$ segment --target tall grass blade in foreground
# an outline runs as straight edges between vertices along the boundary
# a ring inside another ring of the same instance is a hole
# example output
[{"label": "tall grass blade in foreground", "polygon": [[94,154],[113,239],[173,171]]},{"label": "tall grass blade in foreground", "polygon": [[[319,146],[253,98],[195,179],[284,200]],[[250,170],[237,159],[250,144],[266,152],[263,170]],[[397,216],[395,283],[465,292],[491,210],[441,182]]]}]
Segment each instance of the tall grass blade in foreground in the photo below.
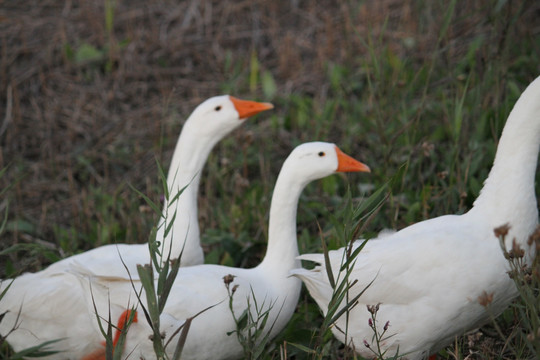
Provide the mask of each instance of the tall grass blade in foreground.
[{"label": "tall grass blade in foreground", "polygon": [[275,303],[270,304],[267,309],[263,311],[265,306],[265,302],[259,305],[256,298],[255,294],[251,288],[251,295],[247,299],[247,306],[240,316],[234,313],[233,302],[237,284],[231,290],[230,285],[234,278],[233,274],[224,278],[224,282],[227,289],[229,300],[229,309],[236,325],[236,330],[230,332],[226,335],[230,336],[234,333],[242,347],[244,352],[244,359],[251,360],[260,359],[269,344],[270,336],[273,327],[279,316],[278,314],[268,329],[266,329],[268,318],[272,309],[275,305]]},{"label": "tall grass blade in foreground", "polygon": [[[323,238],[322,245],[326,272],[332,291],[332,295],[328,304],[324,318],[314,338],[314,349],[310,349],[314,359],[324,355],[323,340],[333,327],[344,334],[347,340],[349,312],[358,304],[358,300],[376,279],[371,280],[362,290],[356,292],[352,298],[349,294],[352,287],[356,286],[357,280],[351,281],[349,276],[352,272],[358,255],[362,251],[368,240],[358,240],[359,235],[388,198],[388,194],[401,183],[407,167],[405,163],[394,176],[384,185],[378,189],[370,196],[354,207],[350,191],[347,192],[342,209],[335,214],[330,216],[335,236],[341,244],[348,250],[343,252],[340,268],[332,269],[328,247]],[[373,327],[375,340],[383,342],[386,329],[379,333],[377,328]],[[336,321],[344,316],[346,319],[344,328],[337,328]],[[378,351],[379,356],[386,355],[380,351]],[[296,344],[291,344],[295,347],[301,348]],[[354,348],[345,351],[352,352]],[[303,345],[301,349],[307,349]]]},{"label": "tall grass blade in foreground", "polygon": [[[171,254],[170,249],[164,249],[166,255],[160,252],[160,243],[156,237],[156,232],[154,227],[148,246],[151,258],[149,264],[138,264],[137,267],[138,274],[146,297],[146,307],[138,294],[139,302],[146,318],[153,331],[153,335],[152,340],[155,353],[158,359],[168,359],[160,328],[160,316],[164,309],[174,281],[177,276],[183,250],[179,253],[179,258],[175,259],[170,258]],[[158,164],[159,173],[165,195],[165,200],[168,205],[165,214],[158,212],[164,220],[160,226],[165,226],[164,239],[173,230],[172,226],[177,215],[176,209],[172,216],[172,221],[169,217],[169,207],[173,206],[189,184],[182,188],[171,198],[168,190],[167,179],[162,167]],[[142,193],[137,191],[145,200],[152,209],[159,211],[157,205]],[[175,350],[174,357],[179,358],[181,352],[180,345]],[[189,325],[184,324],[184,332],[188,331]],[[157,274],[157,286],[156,288],[155,275],[154,270]],[[188,335],[183,333],[183,338]]]}]

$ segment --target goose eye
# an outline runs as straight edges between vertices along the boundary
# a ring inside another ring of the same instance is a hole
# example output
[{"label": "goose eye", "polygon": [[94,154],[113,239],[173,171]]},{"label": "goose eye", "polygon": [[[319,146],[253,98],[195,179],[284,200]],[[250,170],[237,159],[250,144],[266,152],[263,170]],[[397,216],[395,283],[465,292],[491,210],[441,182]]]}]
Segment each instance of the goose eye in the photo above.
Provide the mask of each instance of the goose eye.
[{"label": "goose eye", "polygon": [[325,156],[325,152],[322,152],[322,151],[318,153],[318,156],[321,157]]},{"label": "goose eye", "polygon": [[219,106],[217,106],[215,107],[215,111],[220,111],[222,107],[221,106],[220,104]]}]

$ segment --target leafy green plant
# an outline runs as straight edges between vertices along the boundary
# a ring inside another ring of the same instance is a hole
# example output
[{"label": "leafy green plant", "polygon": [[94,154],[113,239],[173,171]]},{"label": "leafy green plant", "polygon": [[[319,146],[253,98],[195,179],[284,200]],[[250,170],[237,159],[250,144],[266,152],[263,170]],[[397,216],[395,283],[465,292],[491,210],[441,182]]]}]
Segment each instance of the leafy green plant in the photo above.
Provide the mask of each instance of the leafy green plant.
[{"label": "leafy green plant", "polygon": [[[171,253],[167,251],[161,252],[161,243],[156,238],[158,228],[154,227],[148,243],[150,258],[149,264],[137,264],[137,270],[142,289],[138,292],[132,279],[132,285],[145,318],[154,333],[151,337],[154,351],[157,359],[167,359],[176,360],[180,358],[192,320],[214,306],[206,308],[186,320],[178,327],[166,343],[161,334],[161,316],[180,267],[180,259],[184,250],[179,253],[179,258],[171,259]],[[176,210],[170,215],[169,210],[176,202],[187,186],[181,189],[175,194],[169,194],[166,175],[158,162],[159,173],[168,207],[163,214],[158,205],[137,189],[133,188],[164,221],[158,225],[165,228],[163,237],[168,237],[177,214]],[[120,339],[116,345],[117,351],[112,351],[115,347],[112,340],[112,323],[109,315],[107,331],[103,329],[100,322],[100,328],[106,340],[106,352],[108,360],[119,359],[122,355],[123,344],[130,325],[134,318],[136,307],[132,307],[126,327],[121,330]],[[167,353],[167,347],[171,340],[179,333],[172,357]],[[144,295],[146,301],[141,300]],[[124,263],[125,269],[130,272]]]},{"label": "leafy green plant", "polygon": [[9,355],[7,359],[14,360],[19,360],[26,359],[30,357],[33,358],[37,358],[49,356],[60,353],[57,351],[53,351],[48,349],[48,345],[49,346],[61,340],[54,340],[50,341],[46,341],[36,346],[33,346],[15,353]]},{"label": "leafy green plant", "polygon": [[[106,44],[101,47],[97,47],[87,42],[83,42],[74,49],[69,43],[64,44],[63,52],[67,59],[82,67],[90,65],[90,70],[96,65],[102,68],[105,73],[111,73],[117,60],[117,54],[118,50],[126,47],[129,43],[128,39],[118,42],[114,35],[114,21],[116,6],[116,0],[105,0],[104,5],[104,23],[106,35]],[[89,79],[92,75],[89,71],[86,74]]]},{"label": "leafy green plant", "polygon": [[[372,342],[376,343],[376,347],[374,350],[371,346],[366,340],[363,344],[374,354],[376,359],[390,359],[387,355],[387,350],[382,350],[380,344],[386,340],[390,337],[385,335],[391,323],[387,320],[383,326],[382,331],[378,325],[377,314],[379,309],[380,303],[375,305],[368,305],[367,308],[371,316],[369,320],[369,325],[373,332]],[[391,358],[396,359],[400,358],[399,357],[399,351]]]},{"label": "leafy green plant", "polygon": [[[168,250],[164,255],[160,250],[161,244],[156,238],[157,229],[154,228],[148,244],[151,258],[149,264],[138,264],[137,269],[138,273],[146,300],[146,307],[141,299],[142,295],[136,292],[146,320],[150,325],[153,331],[152,342],[157,359],[169,359],[166,350],[166,345],[161,335],[160,318],[166,303],[180,266],[180,258],[175,259],[171,259],[171,254]],[[163,215],[157,205],[139,191],[135,190],[147,202],[150,207],[164,219],[161,225],[165,228],[164,237],[167,237],[172,230],[172,226],[177,215],[176,209],[171,216],[169,210],[176,202],[186,187],[171,196],[168,190],[167,178],[158,162],[159,173],[168,207]],[[190,323],[192,319],[187,319],[185,323],[181,325],[182,332],[179,338],[174,354],[173,359],[179,359]],[[183,250],[179,256],[182,256]],[[156,277],[154,272],[158,273]]]},{"label": "leafy green plant", "polygon": [[251,295],[247,297],[247,308],[239,315],[235,314],[233,304],[234,300],[234,296],[238,285],[230,286],[234,279],[234,275],[228,275],[224,277],[224,283],[228,293],[229,305],[229,309],[236,325],[236,330],[229,332],[228,336],[235,334],[239,343],[243,347],[244,359],[254,360],[260,359],[270,343],[270,334],[275,322],[267,326],[268,319],[271,311],[275,303],[270,304],[265,309],[265,301],[259,304],[253,291],[251,288]]},{"label": "leafy green plant", "polygon": [[[100,331],[105,339],[105,347],[104,351],[106,360],[119,360],[123,358],[123,352],[125,340],[131,324],[136,321],[137,314],[134,306],[128,311],[124,312],[118,320],[118,324],[114,324],[111,318],[110,309],[109,310],[108,319],[102,319],[97,310],[95,302],[93,302],[97,320]],[[106,330],[103,325],[102,320],[104,320],[106,324]],[[120,333],[116,335],[113,335],[113,330]],[[123,320],[122,317],[126,317]]]}]

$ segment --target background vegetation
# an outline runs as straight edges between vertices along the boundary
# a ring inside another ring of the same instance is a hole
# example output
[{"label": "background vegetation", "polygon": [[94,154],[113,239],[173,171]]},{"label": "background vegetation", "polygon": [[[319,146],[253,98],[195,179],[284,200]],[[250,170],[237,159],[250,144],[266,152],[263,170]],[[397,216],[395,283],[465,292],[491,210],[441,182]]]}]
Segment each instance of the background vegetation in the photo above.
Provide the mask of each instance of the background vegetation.
[{"label": "background vegetation", "polygon": [[[319,140],[335,142],[346,152],[372,166],[372,175],[333,176],[308,186],[301,200],[298,215],[300,252],[321,251],[318,223],[330,248],[341,246],[329,218],[339,210],[349,187],[356,202],[375,191],[407,163],[401,183],[394,187],[380,210],[365,227],[364,236],[370,236],[385,228],[402,228],[412,223],[447,213],[461,213],[470,208],[490,168],[499,136],[509,112],[524,87],[540,73],[540,2],[533,0],[426,1],[402,0],[356,1],[245,0],[127,1],[20,0],[0,2],[0,169],[6,169],[0,179],[0,212],[9,214],[0,242],[2,278],[42,268],[59,259],[110,242],[144,243],[156,219],[144,201],[127,184],[131,184],[157,202],[161,197],[156,158],[167,168],[183,122],[198,102],[221,93],[273,102],[277,108],[252,120],[218,145],[209,158],[201,186],[200,219],[207,262],[246,267],[257,264],[265,251],[270,194],[280,166],[293,147],[301,142]],[[442,359],[529,357],[522,303],[517,303],[494,324],[456,341],[455,345],[439,354]],[[302,358],[311,356],[285,342],[309,343],[311,333],[320,326],[320,314],[305,292],[289,328],[268,348],[268,357]],[[320,354],[336,358],[351,357],[328,333],[320,348]]]}]

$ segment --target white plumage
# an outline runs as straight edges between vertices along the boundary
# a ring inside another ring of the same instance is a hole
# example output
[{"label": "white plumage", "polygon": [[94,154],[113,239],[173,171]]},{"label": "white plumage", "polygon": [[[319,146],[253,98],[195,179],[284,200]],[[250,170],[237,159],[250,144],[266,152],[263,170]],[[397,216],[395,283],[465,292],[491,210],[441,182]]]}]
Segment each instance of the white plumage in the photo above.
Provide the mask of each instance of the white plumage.
[{"label": "white plumage", "polygon": [[[470,211],[462,215],[447,215],[417,223],[377,241],[369,240],[355,260],[350,281],[358,281],[350,290],[350,299],[367,287],[356,306],[350,311],[348,325],[343,315],[337,322],[332,332],[339,340],[355,348],[358,353],[368,357],[374,355],[366,344],[374,349],[373,330],[369,324],[370,314],[366,306],[380,304],[377,316],[379,331],[389,320],[389,326],[381,345],[387,356],[392,356],[398,351],[408,359],[423,359],[447,345],[456,337],[489,321],[490,313],[495,316],[501,313],[517,295],[515,285],[508,275],[509,265],[503,254],[499,240],[494,234],[494,229],[504,224],[510,224],[510,230],[506,238],[506,248],[511,250],[513,238],[525,251],[525,261],[531,262],[535,249],[527,244],[527,240],[538,224],[538,212],[534,186],[540,140],[540,78],[537,78],[523,93],[511,113],[501,136],[493,166],[481,192]],[[320,263],[314,270],[296,269],[291,273],[304,282],[311,295],[325,315],[333,291],[329,283],[323,254],[306,254],[298,258]],[[343,249],[329,252],[333,276],[338,278],[344,254]],[[488,311],[478,301],[486,295],[494,294]],[[356,241],[355,248],[362,242]],[[346,340],[344,333],[347,328]]]},{"label": "white plumage", "polygon": [[[290,270],[299,266],[296,236],[296,215],[298,200],[303,189],[309,182],[329,175],[337,171],[369,171],[368,167],[342,153],[333,144],[317,142],[299,145],[285,161],[275,186],[271,204],[267,252],[261,264],[253,269],[234,268],[216,265],[203,265],[181,268],[175,282],[161,318],[162,322],[161,330],[165,336],[165,341],[169,341],[172,334],[186,319],[211,306],[215,306],[192,321],[181,359],[223,359],[238,358],[242,356],[242,348],[235,336],[226,334],[236,329],[229,307],[227,290],[223,278],[228,275],[234,275],[230,288],[237,286],[233,298],[233,306],[236,316],[240,316],[247,307],[248,298],[251,304],[251,310],[255,317],[255,300],[263,312],[271,308],[265,332],[271,329],[270,338],[274,336],[284,328],[295,310],[299,295],[301,284],[300,280],[287,276]],[[99,313],[107,314],[110,301],[114,319],[135,300],[131,283],[125,279],[97,276],[80,267],[77,271],[87,294],[91,283]],[[139,315],[139,322],[131,326],[128,332],[125,352],[135,358],[152,358],[154,353],[149,338],[152,332],[148,324]],[[176,339],[167,351],[173,352]],[[136,288],[140,288],[140,283],[135,281]]]},{"label": "white plumage", "polygon": [[[271,104],[242,100],[226,95],[210,98],[199,105],[185,122],[172,157],[167,179],[167,184],[169,191],[169,199],[173,199],[179,191],[186,187],[176,201],[170,204],[165,202],[162,212],[168,219],[161,218],[156,238],[161,244],[160,250],[165,260],[170,251],[171,259],[178,258],[182,250],[181,266],[189,266],[203,263],[204,259],[200,241],[197,205],[197,194],[202,170],[210,152],[217,142],[243,123],[246,118],[273,107]],[[46,271],[65,271],[73,262],[81,263],[95,273],[110,276],[126,276],[127,272],[119,258],[121,257],[132,274],[137,275],[136,265],[150,262],[148,244],[108,244],[62,260],[51,265]],[[174,219],[171,231],[165,237],[165,229],[170,223]]]},{"label": "white plumage", "polygon": [[[217,305],[193,321],[183,355],[183,359],[223,359],[241,356],[242,350],[234,335],[228,337],[226,332],[236,330],[228,305],[228,294],[222,278],[230,274],[234,276],[231,288],[238,284],[233,303],[235,313],[238,317],[247,307],[247,299],[253,294],[258,304],[264,309],[272,307],[268,323],[273,325],[271,336],[275,336],[287,323],[295,309],[301,285],[300,280],[288,277],[288,271],[299,266],[296,236],[296,218],[297,204],[302,190],[310,181],[327,176],[337,171],[369,171],[368,167],[344,154],[333,144],[316,142],[298,146],[286,160],[278,178],[271,205],[267,255],[260,265],[252,269],[243,269],[214,265],[200,265],[180,268],[162,317],[162,332],[168,337],[189,317],[212,305]],[[22,275],[16,279],[0,306],[1,311],[9,310],[0,326],[2,336],[18,322],[17,329],[8,336],[8,342],[17,350],[49,340],[64,339],[51,347],[62,351],[61,358],[80,359],[90,354],[99,353],[103,339],[98,327],[94,309],[94,304],[100,316],[107,320],[110,309],[113,319],[117,319],[122,312],[137,303],[130,279],[123,273],[110,269],[122,264],[103,262],[103,269],[86,262],[89,258],[83,255],[72,261],[64,261],[63,266],[53,266],[39,273]],[[152,332],[143,317],[139,315],[139,321],[129,329],[125,352],[133,357],[154,358],[150,336]],[[134,276],[135,287],[140,289],[140,281]],[[147,259],[141,258],[141,263],[148,263]],[[49,359],[59,358],[55,355]]]},{"label": "white plumage", "polygon": [[[79,278],[71,274],[81,266],[88,272],[98,275],[126,278],[128,274],[120,258],[124,261],[132,276],[137,277],[136,265],[150,262],[148,244],[110,244],[62,260],[37,273],[26,273],[16,279],[0,303],[0,313],[8,311],[0,326],[0,333],[3,337],[18,323],[17,329],[9,334],[8,341],[16,351],[53,339],[68,338],[56,344],[55,348],[65,350],[66,358],[79,359],[100,344],[100,334],[88,330],[96,325],[95,316],[87,311],[92,304],[90,295],[80,292]],[[203,264],[203,253],[199,241],[199,230],[197,214],[197,192],[202,169],[210,151],[217,142],[242,123],[244,119],[257,113],[272,108],[272,104],[247,101],[225,95],[211,98],[199,105],[190,116],[184,125],[173,156],[168,176],[168,185],[171,199],[181,188],[186,187],[176,202],[170,205],[165,204],[163,211],[169,213],[169,223],[173,213],[178,212],[171,231],[165,238],[163,218],[160,223],[156,238],[162,242],[161,251],[166,257],[170,250],[172,259],[177,258],[183,248],[181,266]],[[2,290],[11,280],[5,280],[0,285]]]}]

